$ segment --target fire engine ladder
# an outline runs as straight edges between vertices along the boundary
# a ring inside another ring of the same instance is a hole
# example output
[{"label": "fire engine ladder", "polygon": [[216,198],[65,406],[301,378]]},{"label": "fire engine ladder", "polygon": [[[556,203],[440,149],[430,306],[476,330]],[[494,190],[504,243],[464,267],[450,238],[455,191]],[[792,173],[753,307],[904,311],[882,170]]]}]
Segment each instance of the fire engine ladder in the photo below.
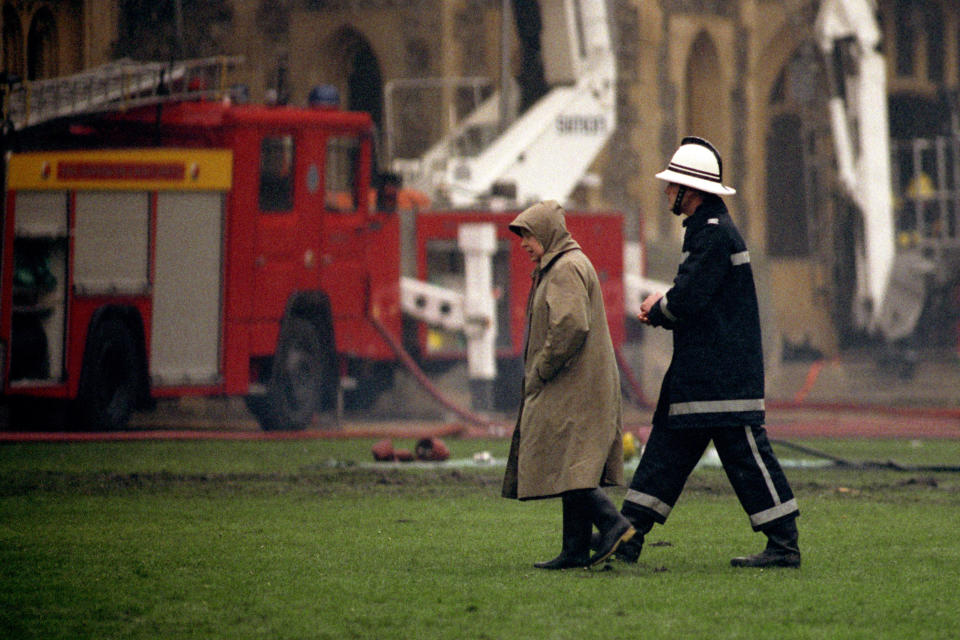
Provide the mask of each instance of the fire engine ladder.
[{"label": "fire engine ladder", "polygon": [[74,75],[44,80],[9,83],[3,89],[3,120],[6,130],[20,130],[60,118],[178,100],[221,97],[225,92],[227,73],[243,60],[239,57],[212,57],[167,63],[155,62],[141,62],[124,59],[112,62]]}]

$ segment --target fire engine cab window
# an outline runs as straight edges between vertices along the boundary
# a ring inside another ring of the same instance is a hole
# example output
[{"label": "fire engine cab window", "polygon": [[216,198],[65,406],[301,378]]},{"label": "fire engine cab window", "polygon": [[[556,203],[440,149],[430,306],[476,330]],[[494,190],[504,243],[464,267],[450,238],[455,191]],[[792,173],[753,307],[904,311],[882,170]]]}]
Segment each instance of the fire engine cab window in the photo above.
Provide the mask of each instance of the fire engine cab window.
[{"label": "fire engine cab window", "polygon": [[260,211],[275,212],[290,211],[293,207],[294,152],[295,148],[292,136],[264,137],[261,146],[261,158],[259,200]]},{"label": "fire engine cab window", "polygon": [[355,177],[356,175],[356,164],[359,158],[359,142],[356,138],[342,137],[332,137],[328,140],[327,147],[325,181],[325,205],[328,210],[339,212],[352,212],[357,210]]}]

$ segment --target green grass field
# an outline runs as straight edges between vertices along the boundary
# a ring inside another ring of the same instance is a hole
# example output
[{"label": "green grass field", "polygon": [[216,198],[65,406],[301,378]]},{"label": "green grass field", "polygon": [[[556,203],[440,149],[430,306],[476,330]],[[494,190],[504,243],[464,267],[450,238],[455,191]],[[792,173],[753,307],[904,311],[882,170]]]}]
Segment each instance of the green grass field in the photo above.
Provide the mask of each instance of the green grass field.
[{"label": "green grass field", "polygon": [[[798,467],[786,469],[801,503],[802,570],[731,569],[728,558],[762,548],[719,469],[698,468],[667,525],[652,530],[639,565],[610,564],[606,570],[538,571],[531,564],[557,554],[560,541],[560,504],[555,500],[520,503],[498,498],[501,467],[373,467],[369,440],[273,442],[146,442],[0,445],[0,638],[819,638],[956,638],[960,621],[960,473]],[[959,442],[810,441],[801,443],[843,458],[920,465],[956,464],[960,457]],[[470,458],[479,450],[505,457],[506,441],[447,440],[454,458]],[[813,459],[788,448],[776,447],[782,460]],[[619,505],[623,490],[609,492]]]}]

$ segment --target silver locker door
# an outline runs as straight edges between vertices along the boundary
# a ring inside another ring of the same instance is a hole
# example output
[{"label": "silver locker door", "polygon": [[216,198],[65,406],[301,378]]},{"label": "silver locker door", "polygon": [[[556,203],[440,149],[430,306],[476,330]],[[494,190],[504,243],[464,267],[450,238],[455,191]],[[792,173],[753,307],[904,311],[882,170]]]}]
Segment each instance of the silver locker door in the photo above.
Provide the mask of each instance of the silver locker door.
[{"label": "silver locker door", "polygon": [[149,243],[149,195],[145,192],[126,192],[76,192],[76,217],[74,255],[74,286],[78,295],[132,295],[145,294],[148,289]]},{"label": "silver locker door", "polygon": [[153,386],[215,383],[219,380],[222,261],[222,228],[223,194],[216,192],[162,192],[158,195],[150,368]]}]

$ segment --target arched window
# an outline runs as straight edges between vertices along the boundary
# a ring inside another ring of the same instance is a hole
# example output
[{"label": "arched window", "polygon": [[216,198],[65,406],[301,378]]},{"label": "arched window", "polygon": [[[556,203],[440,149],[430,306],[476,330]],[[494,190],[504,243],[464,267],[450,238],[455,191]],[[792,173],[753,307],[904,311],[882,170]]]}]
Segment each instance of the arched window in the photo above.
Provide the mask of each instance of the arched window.
[{"label": "arched window", "polygon": [[819,211],[822,207],[819,175],[826,171],[829,130],[824,115],[826,109],[822,99],[826,92],[820,61],[810,46],[804,46],[797,50],[781,71],[773,85],[768,98],[769,122],[766,141],[766,178],[767,250],[772,257],[808,257],[818,242],[815,232]]},{"label": "arched window", "polygon": [[[734,186],[729,168],[735,165],[732,156],[730,102],[722,71],[719,53],[714,41],[706,31],[702,31],[695,37],[687,56],[684,79],[685,83],[684,113],[682,125],[682,135],[692,135],[707,139],[717,148],[723,159],[723,183]],[[681,229],[669,222],[670,215],[665,207],[658,222],[661,229],[672,228],[679,234]],[[749,221],[743,218],[740,222],[742,232],[748,232]]]},{"label": "arched window", "polygon": [[23,53],[24,48],[22,27],[18,13],[10,4],[4,4],[3,9],[3,67],[5,71],[23,77],[24,72]]},{"label": "arched window", "polygon": [[686,69],[687,91],[685,132],[691,135],[697,135],[708,139],[721,149],[721,154],[726,148],[726,111],[722,99],[718,99],[718,92],[722,90],[718,51],[713,41],[706,33],[701,32],[695,40],[690,52]]},{"label": "arched window", "polygon": [[344,101],[343,106],[347,109],[368,112],[381,130],[383,125],[383,82],[380,64],[370,43],[359,31],[350,26],[344,26],[327,41],[325,48],[331,61],[335,61],[336,77],[329,80],[340,89]]},{"label": "arched window", "polygon": [[57,51],[57,32],[54,17],[48,8],[44,7],[36,12],[31,22],[27,43],[27,79],[34,80],[56,76],[58,72]]},{"label": "arched window", "polygon": [[358,38],[349,45],[347,50],[348,72],[347,81],[348,91],[347,102],[349,110],[364,111],[370,113],[373,120],[378,127],[382,129],[383,91],[382,76],[379,63],[371,46],[364,38]]},{"label": "arched window", "polygon": [[898,0],[888,12],[889,28],[892,32],[891,43],[895,50],[890,52],[894,71],[897,77],[940,83],[945,80],[945,46],[944,17],[942,7],[937,0]]},{"label": "arched window", "polygon": [[809,254],[809,244],[806,195],[804,187],[805,171],[803,160],[803,146],[801,137],[802,123],[799,114],[784,112],[771,118],[766,144],[767,169],[766,209],[769,216],[767,227],[767,248],[770,255],[776,257],[801,257]]}]

